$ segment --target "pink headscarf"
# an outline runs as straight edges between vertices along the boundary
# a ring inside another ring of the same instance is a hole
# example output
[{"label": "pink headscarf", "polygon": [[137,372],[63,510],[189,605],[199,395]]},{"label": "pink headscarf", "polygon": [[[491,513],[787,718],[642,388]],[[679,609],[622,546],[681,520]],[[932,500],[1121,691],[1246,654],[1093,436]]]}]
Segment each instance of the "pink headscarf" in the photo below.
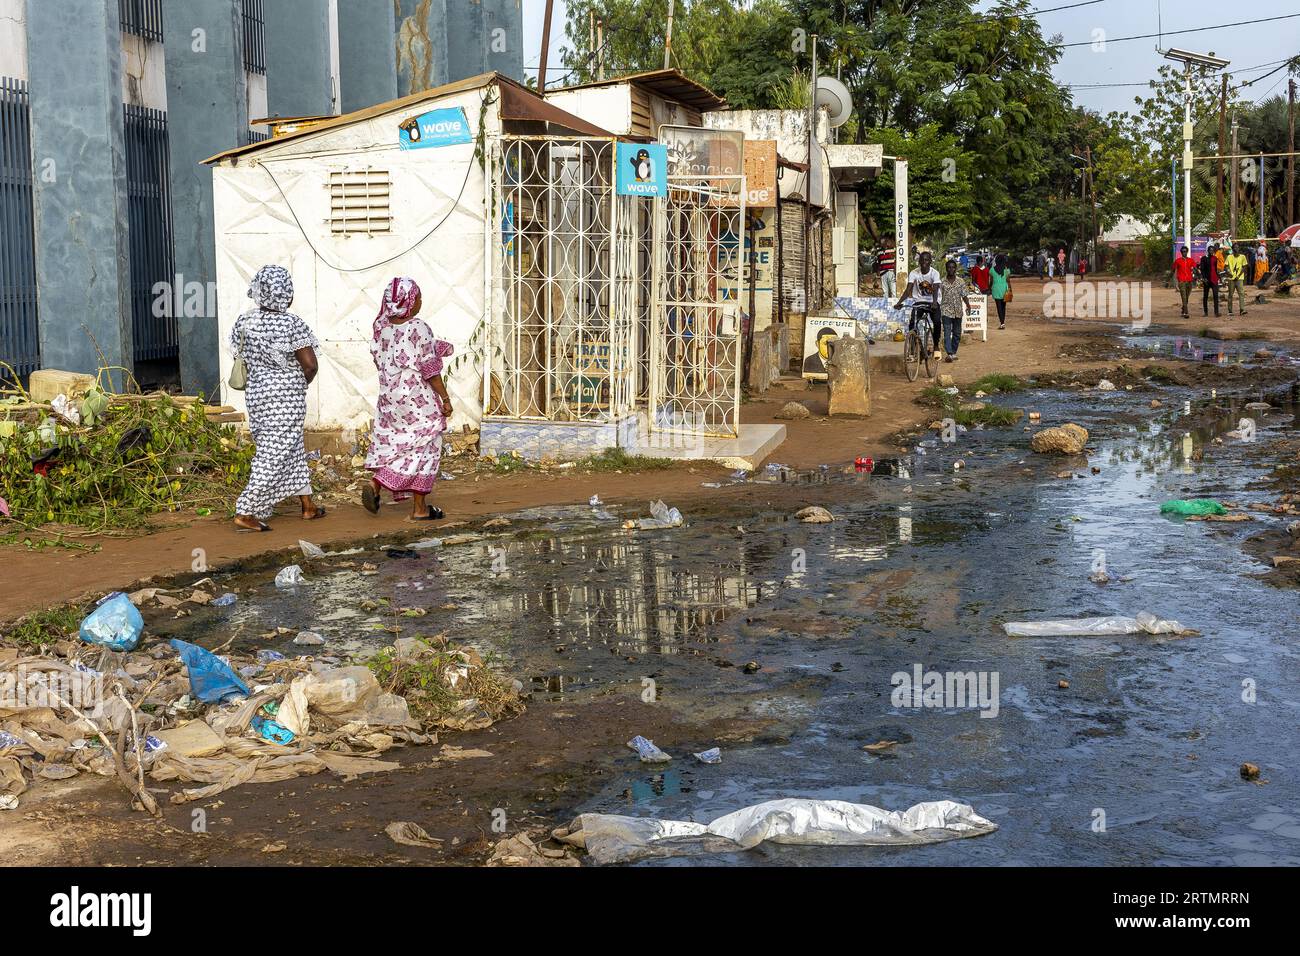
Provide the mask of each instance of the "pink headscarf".
[{"label": "pink headscarf", "polygon": [[403,320],[409,317],[421,295],[421,291],[417,283],[409,277],[398,277],[391,280],[385,290],[380,309],[374,324],[374,340],[378,340],[383,329],[394,319]]}]

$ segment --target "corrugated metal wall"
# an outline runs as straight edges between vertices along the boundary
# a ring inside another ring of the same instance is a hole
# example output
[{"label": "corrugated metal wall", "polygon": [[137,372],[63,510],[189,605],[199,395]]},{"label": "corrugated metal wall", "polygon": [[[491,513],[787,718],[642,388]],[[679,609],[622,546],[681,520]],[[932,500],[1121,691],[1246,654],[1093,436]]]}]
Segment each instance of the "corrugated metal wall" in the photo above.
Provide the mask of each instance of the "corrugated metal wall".
[{"label": "corrugated metal wall", "polygon": [[[33,215],[33,173],[31,153],[30,109],[26,84],[17,80],[0,77],[0,360],[10,365],[19,376],[25,376],[40,367]],[[0,379],[6,376],[5,370],[0,370]]]}]

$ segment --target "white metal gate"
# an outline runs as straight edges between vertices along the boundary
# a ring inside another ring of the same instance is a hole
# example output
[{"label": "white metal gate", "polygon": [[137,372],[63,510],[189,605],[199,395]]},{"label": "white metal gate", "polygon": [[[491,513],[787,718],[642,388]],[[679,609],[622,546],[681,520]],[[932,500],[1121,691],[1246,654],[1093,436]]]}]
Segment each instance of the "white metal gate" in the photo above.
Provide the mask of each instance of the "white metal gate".
[{"label": "white metal gate", "polygon": [[654,298],[651,321],[649,424],[651,431],[702,438],[735,438],[738,434],[743,343],[741,313],[746,297],[744,268],[745,179],[743,175],[669,179],[668,197],[661,203],[656,224]]},{"label": "white metal gate", "polygon": [[640,198],[615,195],[615,140],[572,137],[510,136],[498,140],[494,158],[495,212],[500,228],[499,256],[495,271],[503,307],[499,322],[493,321],[493,341],[485,383],[487,415],[515,418],[578,422],[607,422],[632,412],[636,399],[637,331],[648,309],[639,261],[643,259]]}]

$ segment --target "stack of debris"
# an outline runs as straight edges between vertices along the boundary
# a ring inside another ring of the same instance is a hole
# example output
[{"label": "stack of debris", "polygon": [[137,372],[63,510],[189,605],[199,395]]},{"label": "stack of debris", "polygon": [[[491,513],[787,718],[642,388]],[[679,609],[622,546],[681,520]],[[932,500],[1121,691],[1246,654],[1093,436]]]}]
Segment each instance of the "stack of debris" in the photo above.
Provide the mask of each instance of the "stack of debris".
[{"label": "stack of debris", "polygon": [[[406,637],[366,663],[331,663],[306,656],[291,659],[272,650],[222,656],[181,640],[147,645],[137,629],[112,642],[100,639],[91,619],[126,596],[105,600],[82,628],[82,641],[61,640],[34,653],[0,645],[0,809],[12,809],[34,780],[67,778],[83,771],[117,778],[132,795],[135,806],[157,814],[157,805],[144,779],[186,784],[170,796],[172,804],[201,800],[246,782],[274,782],[326,770],[347,778],[395,769],[400,764],[378,758],[397,746],[435,742],[438,728],[484,727],[523,709],[518,686],[489,670],[474,651]],[[414,707],[401,692],[413,692]]]}]

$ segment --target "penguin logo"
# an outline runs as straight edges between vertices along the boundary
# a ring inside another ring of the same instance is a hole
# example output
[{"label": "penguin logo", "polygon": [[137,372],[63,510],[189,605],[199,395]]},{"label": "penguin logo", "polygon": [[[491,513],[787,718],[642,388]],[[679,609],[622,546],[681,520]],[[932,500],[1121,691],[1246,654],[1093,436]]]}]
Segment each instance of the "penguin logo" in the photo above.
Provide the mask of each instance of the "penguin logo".
[{"label": "penguin logo", "polygon": [[633,167],[636,182],[641,183],[652,182],[654,177],[653,165],[648,150],[642,148],[629,160]]},{"label": "penguin logo", "polygon": [[420,141],[422,134],[419,123],[419,117],[413,117],[401,123],[399,129],[406,132],[410,143],[415,143]]}]

